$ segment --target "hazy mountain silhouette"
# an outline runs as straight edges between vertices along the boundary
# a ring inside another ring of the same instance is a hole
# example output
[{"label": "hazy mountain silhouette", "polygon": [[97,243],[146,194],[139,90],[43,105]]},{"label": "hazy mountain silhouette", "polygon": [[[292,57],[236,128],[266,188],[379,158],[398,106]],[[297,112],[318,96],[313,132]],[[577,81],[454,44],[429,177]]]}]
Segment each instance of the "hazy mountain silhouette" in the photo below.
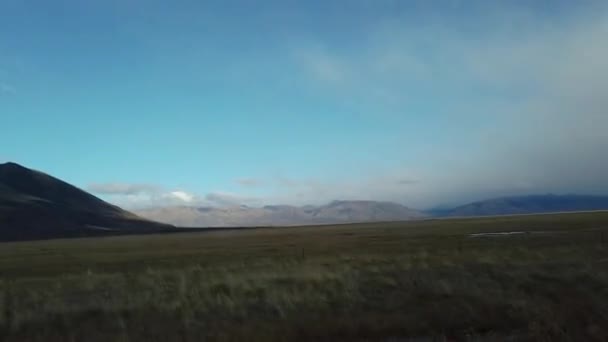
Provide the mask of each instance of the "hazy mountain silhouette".
[{"label": "hazy mountain silhouette", "polygon": [[38,239],[99,235],[115,233],[127,233],[150,232],[171,228],[170,226],[147,220],[104,201],[84,191],[58,179],[41,172],[24,167],[15,163],[0,164],[0,241]]},{"label": "hazy mountain silhouette", "polygon": [[172,207],[154,208],[137,211],[139,215],[162,222],[166,222],[185,227],[230,227],[253,226],[285,226],[323,224],[364,222],[397,221],[424,218],[425,214],[396,203],[371,201],[335,201],[326,205],[318,206],[309,206],[271,205],[258,208],[244,206],[224,207]]},{"label": "hazy mountain silhouette", "polygon": [[[371,201],[336,201],[320,206],[303,206],[277,205],[258,208],[239,206],[225,208],[207,207],[175,207],[155,208],[137,211],[142,217],[110,204],[86,192],[47,174],[12,163],[0,164],[0,241],[39,239],[133,233],[145,233],[177,230],[171,224],[186,227],[219,227],[278,226],[411,220],[434,216],[481,216],[595,210],[608,210],[608,196],[566,195],[538,195],[496,198],[472,203],[451,209],[444,208],[427,214],[396,203]],[[147,219],[162,221],[169,224],[155,222]]]},{"label": "hazy mountain silhouette", "polygon": [[499,215],[522,214],[579,211],[608,210],[608,196],[574,195],[558,195],[548,194],[546,195],[538,195],[518,196],[497,198],[474,202],[448,210],[444,210],[434,213],[442,216],[480,216]]}]

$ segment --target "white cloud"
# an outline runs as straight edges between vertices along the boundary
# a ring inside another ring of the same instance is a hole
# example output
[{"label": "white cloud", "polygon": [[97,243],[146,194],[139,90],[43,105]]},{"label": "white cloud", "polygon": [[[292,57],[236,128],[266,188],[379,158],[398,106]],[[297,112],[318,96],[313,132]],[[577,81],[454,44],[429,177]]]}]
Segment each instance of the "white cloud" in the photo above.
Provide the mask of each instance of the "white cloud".
[{"label": "white cloud", "polygon": [[107,200],[118,205],[130,208],[152,207],[176,205],[193,205],[202,204],[204,201],[198,196],[189,192],[181,190],[169,190],[162,186],[151,184],[123,183],[113,182],[115,183],[94,183],[89,185],[86,189],[91,192],[102,196]]},{"label": "white cloud", "polygon": [[121,183],[115,182],[113,183],[93,183],[86,187],[87,190],[95,194],[100,195],[106,200],[117,205],[130,209],[134,209],[171,206],[217,206],[222,207],[243,205],[256,206],[266,204],[261,198],[236,193],[217,191],[208,193],[202,196],[192,192],[179,189],[172,189],[170,190],[163,186],[151,184],[141,184]]},{"label": "white cloud", "polygon": [[191,203],[195,200],[196,196],[186,192],[182,191],[172,191],[167,194],[168,197],[180,200],[186,203]]}]

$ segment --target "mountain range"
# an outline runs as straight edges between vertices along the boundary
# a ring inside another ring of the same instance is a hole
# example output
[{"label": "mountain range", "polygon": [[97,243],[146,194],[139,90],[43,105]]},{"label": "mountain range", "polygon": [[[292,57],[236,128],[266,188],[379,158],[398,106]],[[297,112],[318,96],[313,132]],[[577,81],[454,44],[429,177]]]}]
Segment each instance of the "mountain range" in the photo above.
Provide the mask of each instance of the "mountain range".
[{"label": "mountain range", "polygon": [[429,212],[435,216],[465,217],[474,216],[508,215],[542,213],[582,211],[608,210],[608,196],[576,195],[564,195],[546,194],[544,195],[535,195],[504,197],[478,201],[451,209],[447,209]]},{"label": "mountain range", "polygon": [[0,164],[0,241],[25,240],[118,234],[131,234],[178,231],[184,230],[175,227],[196,227],[200,228],[219,227],[287,226],[411,220],[438,217],[466,217],[577,211],[608,210],[608,196],[570,195],[535,195],[497,198],[480,201],[453,208],[444,208],[425,212],[409,208],[398,203],[373,201],[334,201],[326,205],[312,206],[271,205],[262,207],[237,206],[231,207],[190,207],[182,206],[142,209],[133,213],[106,202],[76,187],[42,172],[13,163]]},{"label": "mountain range", "polygon": [[364,201],[334,201],[326,205],[318,206],[306,206],[274,205],[257,208],[244,206],[226,207],[187,207],[183,206],[175,207],[154,208],[135,211],[139,215],[154,220],[171,223],[183,227],[222,227],[245,226],[282,226],[349,223],[358,222],[400,221],[424,218],[428,216],[420,211],[414,210],[399,204],[390,202]]},{"label": "mountain range", "polygon": [[58,179],[41,172],[29,169],[14,163],[0,164],[0,241],[40,239],[100,235],[115,233],[138,233],[159,231],[170,229],[170,225],[150,221],[106,202],[84,191]]},{"label": "mountain range", "polygon": [[302,206],[276,205],[257,208],[244,206],[226,207],[192,207],[184,206],[151,208],[135,211],[139,216],[184,227],[231,227],[254,226],[282,226],[392,221],[402,221],[427,218],[470,217],[561,212],[608,210],[608,196],[572,195],[561,195],[547,194],[496,198],[479,201],[456,207],[424,211],[415,210],[396,203],[371,201],[334,201],[326,205],[316,206]]}]

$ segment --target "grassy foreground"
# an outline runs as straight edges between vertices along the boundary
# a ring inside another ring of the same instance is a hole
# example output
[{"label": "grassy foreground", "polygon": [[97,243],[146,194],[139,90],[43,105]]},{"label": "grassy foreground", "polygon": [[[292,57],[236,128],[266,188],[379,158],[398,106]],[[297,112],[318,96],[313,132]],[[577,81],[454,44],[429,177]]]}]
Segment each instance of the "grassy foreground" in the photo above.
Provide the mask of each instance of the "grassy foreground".
[{"label": "grassy foreground", "polygon": [[[311,227],[62,240],[0,244],[0,341],[275,341],[316,340],[339,341],[463,340],[604,341],[608,339],[608,213],[552,215]],[[533,233],[500,236],[470,237],[471,232],[529,231]]]}]

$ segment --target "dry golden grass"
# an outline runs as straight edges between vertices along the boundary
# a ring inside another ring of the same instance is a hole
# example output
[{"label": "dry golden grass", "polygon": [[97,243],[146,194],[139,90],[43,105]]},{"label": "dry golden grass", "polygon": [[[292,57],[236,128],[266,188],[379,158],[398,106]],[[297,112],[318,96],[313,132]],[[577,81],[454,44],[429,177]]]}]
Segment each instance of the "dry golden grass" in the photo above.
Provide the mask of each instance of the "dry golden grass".
[{"label": "dry golden grass", "polygon": [[[7,341],[124,341],[277,340],[383,340],[450,338],[461,340],[605,340],[608,336],[608,240],[608,213],[592,213],[475,219],[248,230],[64,240],[0,244],[0,339]],[[521,230],[536,232],[509,236],[470,238],[470,233]]]}]

